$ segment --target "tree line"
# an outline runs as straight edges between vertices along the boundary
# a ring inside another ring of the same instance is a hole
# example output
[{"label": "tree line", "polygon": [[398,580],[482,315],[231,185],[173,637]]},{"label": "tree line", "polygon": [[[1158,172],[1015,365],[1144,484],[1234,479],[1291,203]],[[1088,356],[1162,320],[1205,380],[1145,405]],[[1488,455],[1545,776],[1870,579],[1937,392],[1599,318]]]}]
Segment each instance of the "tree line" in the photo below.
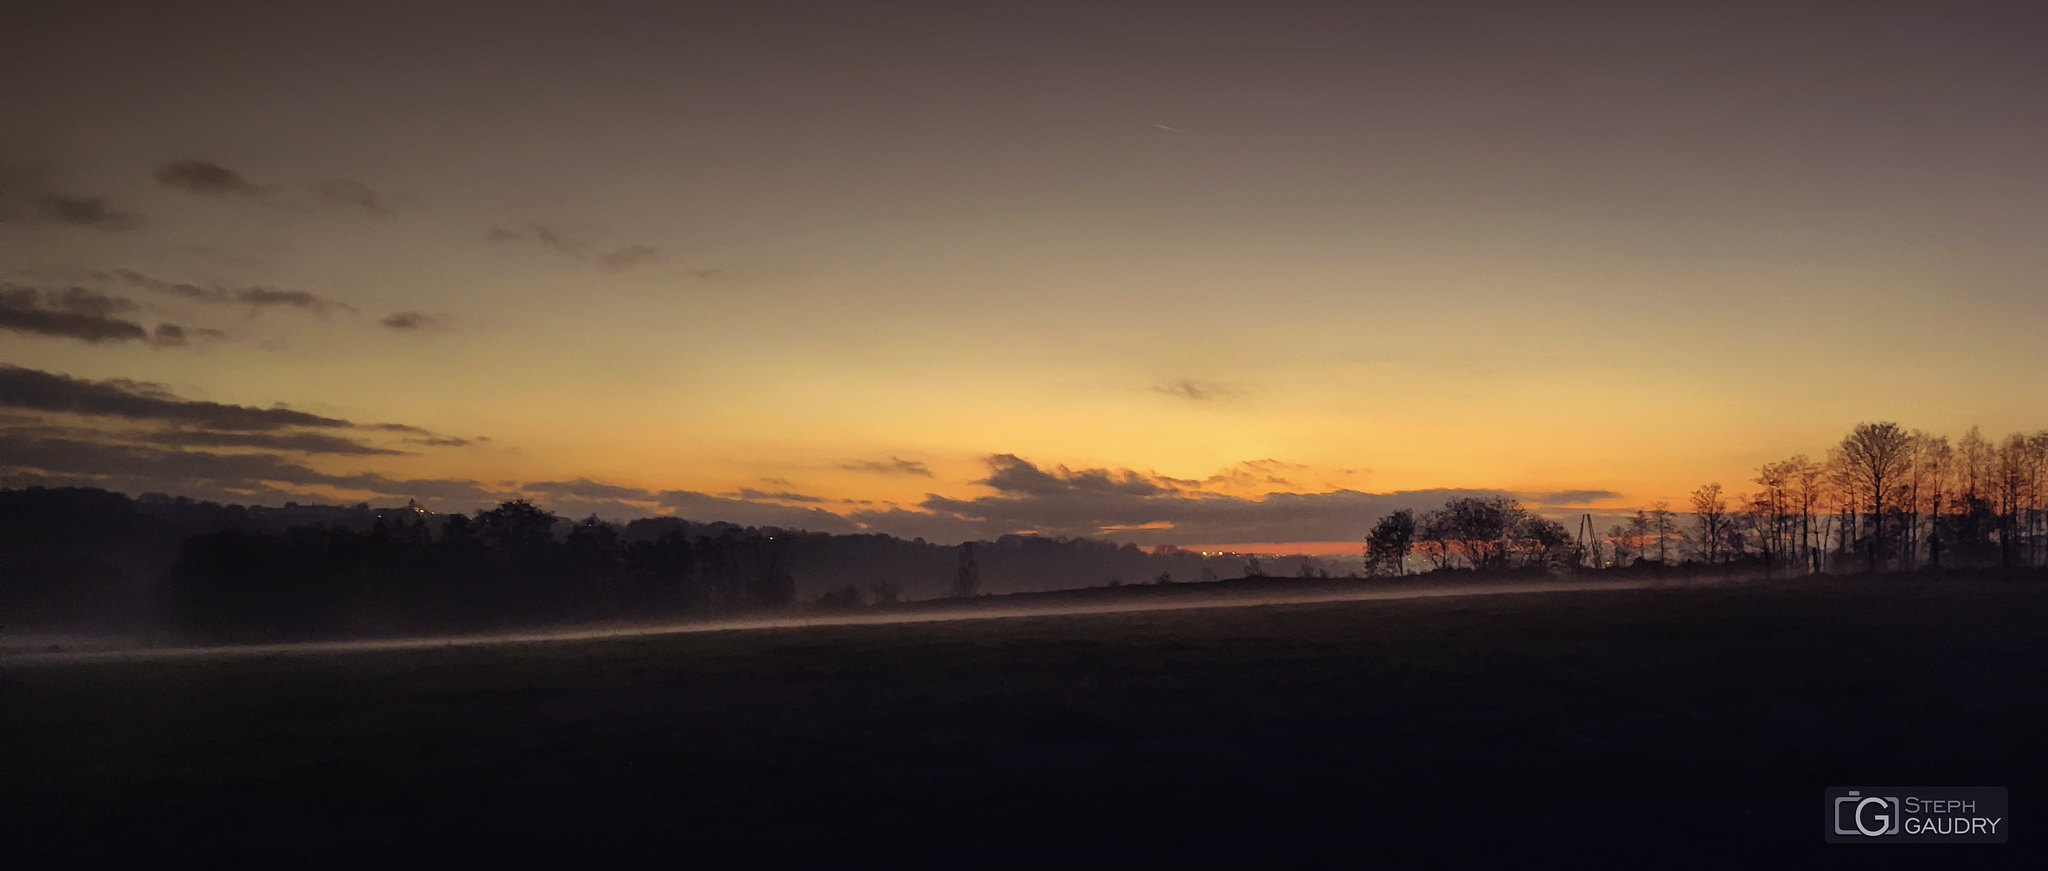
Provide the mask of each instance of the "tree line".
[{"label": "tree line", "polygon": [[956,547],[875,534],[840,535],[660,517],[615,524],[593,516],[571,521],[521,499],[471,514],[433,515],[413,505],[398,509],[330,506],[244,507],[151,495],[141,499],[84,488],[0,490],[0,627],[119,631],[167,627],[209,640],[248,641],[473,631],[604,620],[663,621],[791,611],[855,611],[915,599],[1148,582],[1214,580],[1242,561],[1163,547],[1152,551],[1098,539],[1011,535]]},{"label": "tree line", "polygon": [[[851,611],[908,600],[1082,587],[1266,577],[1257,558],[1120,544],[1099,539],[1011,535],[953,546],[875,534],[840,535],[653,517],[620,524],[589,517],[573,522],[520,499],[472,514],[432,515],[415,505],[373,512],[368,506],[225,506],[152,494],[136,499],[96,489],[0,490],[0,629],[28,626],[123,630],[168,624],[214,640],[253,640],[483,630],[561,622],[688,619],[791,610]],[[1416,570],[1559,574],[1692,564],[1764,576],[1959,568],[2037,568],[2048,564],[2048,431],[1987,440],[1976,427],[1956,441],[1882,422],[1858,424],[1817,462],[1803,454],[1757,466],[1750,491],[1730,494],[1717,482],[1696,489],[1682,512],[1658,502],[1595,534],[1587,524],[1574,531],[1506,496],[1453,498],[1434,511],[1392,511],[1369,527],[1363,554],[1368,575],[1397,576]],[[1329,576],[1313,558],[1302,557],[1295,577]]]},{"label": "tree line", "polygon": [[1694,552],[1709,563],[1750,558],[1772,569],[1794,572],[1909,571],[1923,568],[2040,567],[2048,557],[2048,431],[2012,434],[1994,443],[1975,426],[1953,443],[1945,436],[1906,429],[1893,422],[1860,423],[1818,462],[1801,455],[1757,467],[1755,493],[1724,498],[1719,484],[1710,484],[1692,493]]},{"label": "tree line", "polygon": [[1377,574],[1403,574],[1413,557],[1432,570],[1459,568],[1486,571],[1539,568],[1559,571],[1689,563],[1753,569],[1765,576],[1958,568],[2037,568],[2048,564],[2048,431],[2012,434],[1994,443],[1974,427],[1957,441],[1888,422],[1859,423],[1818,461],[1801,454],[1757,466],[1753,492],[1731,494],[1717,481],[1692,491],[1684,512],[1660,501],[1609,527],[1603,534],[1572,533],[1555,521],[1537,516],[1509,497],[1458,498],[1419,516],[1405,509],[1382,517],[1367,536],[1366,563]]}]

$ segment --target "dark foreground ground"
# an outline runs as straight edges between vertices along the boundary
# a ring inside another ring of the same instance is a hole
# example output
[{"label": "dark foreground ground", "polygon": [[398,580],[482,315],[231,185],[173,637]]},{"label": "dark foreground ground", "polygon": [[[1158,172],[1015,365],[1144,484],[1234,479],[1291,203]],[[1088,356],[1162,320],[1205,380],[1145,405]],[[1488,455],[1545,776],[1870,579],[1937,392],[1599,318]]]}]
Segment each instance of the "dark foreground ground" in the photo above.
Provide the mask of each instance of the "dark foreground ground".
[{"label": "dark foreground ground", "polygon": [[[0,660],[0,828],[5,866],[529,866],[936,865],[1515,866],[1546,854],[1594,866],[2048,866],[2048,585],[2010,581],[1826,580],[1699,588],[1533,594],[771,630],[402,651],[62,663]],[[1822,843],[1823,787],[1831,785],[2008,786],[2012,843],[1977,847],[1839,847]]]}]

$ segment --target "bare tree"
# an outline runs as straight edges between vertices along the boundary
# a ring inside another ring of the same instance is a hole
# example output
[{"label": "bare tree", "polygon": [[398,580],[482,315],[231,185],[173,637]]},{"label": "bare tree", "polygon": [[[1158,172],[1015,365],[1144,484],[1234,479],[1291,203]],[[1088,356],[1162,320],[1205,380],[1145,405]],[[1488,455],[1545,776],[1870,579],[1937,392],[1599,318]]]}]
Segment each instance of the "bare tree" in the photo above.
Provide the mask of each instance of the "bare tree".
[{"label": "bare tree", "polygon": [[1941,567],[1944,538],[1945,517],[1952,497],[1955,471],[1955,453],[1945,436],[1927,436],[1918,450],[1918,471],[1916,475],[1920,481],[1919,499],[1928,519],[1925,537],[1928,563],[1937,570]]},{"label": "bare tree", "polygon": [[1420,525],[1415,550],[1427,560],[1433,570],[1441,571],[1450,568],[1454,563],[1456,531],[1454,519],[1446,510],[1438,509],[1424,514]]},{"label": "bare tree", "polygon": [[1383,572],[1397,576],[1405,574],[1405,558],[1415,544],[1416,522],[1412,510],[1400,509],[1381,518],[1368,535],[1365,555],[1368,567],[1375,573]]},{"label": "bare tree", "polygon": [[1523,517],[1522,529],[1517,533],[1518,547],[1524,564],[1531,567],[1540,567],[1553,574],[1568,574],[1574,571],[1585,558],[1585,550],[1574,538],[1572,533],[1559,522],[1533,515]]},{"label": "bare tree", "polygon": [[2048,431],[2038,431],[2029,437],[2027,446],[2032,472],[2030,491],[2032,495],[2029,505],[2028,537],[2030,542],[2028,560],[2030,565],[2041,565],[2044,560],[2048,560]]},{"label": "bare tree", "polygon": [[2030,443],[2026,436],[2016,433],[2009,436],[1994,452],[1994,482],[1997,506],[2000,565],[2008,569],[2018,563],[2021,557],[2022,519],[2032,501],[2032,483],[2034,476]]},{"label": "bare tree", "polygon": [[1982,435],[1980,427],[1974,426],[1957,442],[1956,448],[1961,499],[1969,500],[1983,499],[1990,485],[1995,447]]},{"label": "bare tree", "polygon": [[1784,515],[1781,503],[1776,501],[1767,488],[1752,496],[1738,497],[1735,501],[1737,515],[1732,523],[1739,542],[1732,549],[1737,557],[1746,556],[1749,549],[1754,548],[1763,560],[1765,578],[1772,577],[1777,563],[1783,559],[1783,535]]},{"label": "bare tree", "polygon": [[1757,547],[1764,559],[1766,576],[1770,574],[1776,562],[1787,560],[1793,550],[1791,535],[1793,531],[1791,515],[1794,463],[1788,462],[1761,464],[1753,481],[1762,488],[1744,508]]},{"label": "bare tree", "polygon": [[1651,505],[1650,516],[1655,536],[1660,566],[1668,563],[1668,546],[1673,533],[1677,530],[1673,513],[1669,510],[1668,502],[1660,501]]},{"label": "bare tree", "polygon": [[1648,559],[1650,537],[1655,525],[1649,513],[1639,508],[1628,520],[1628,531],[1637,559]]},{"label": "bare tree", "polygon": [[1623,524],[1618,523],[1611,526],[1607,536],[1612,540],[1613,555],[1613,565],[1624,568],[1632,564],[1635,554],[1631,540],[1631,531],[1629,527]]},{"label": "bare tree", "polygon": [[1860,501],[1862,509],[1867,507],[1868,569],[1878,571],[1880,558],[1886,553],[1885,518],[1887,512],[1900,498],[1914,461],[1913,438],[1894,422],[1860,423],[1843,440],[1835,452],[1838,480],[1846,487],[1848,499]]},{"label": "bare tree", "polygon": [[1816,541],[1825,541],[1828,531],[1824,528],[1815,535],[1814,521],[1817,510],[1826,500],[1826,479],[1824,467],[1800,453],[1784,462],[1785,472],[1793,490],[1793,500],[1799,511],[1799,545],[1806,571],[1810,573],[1819,572],[1821,567]]},{"label": "bare tree", "polygon": [[1695,543],[1699,556],[1710,565],[1721,561],[1729,529],[1729,520],[1726,501],[1722,496],[1722,486],[1718,483],[1710,483],[1694,491],[1690,498],[1694,516],[1696,536]]}]

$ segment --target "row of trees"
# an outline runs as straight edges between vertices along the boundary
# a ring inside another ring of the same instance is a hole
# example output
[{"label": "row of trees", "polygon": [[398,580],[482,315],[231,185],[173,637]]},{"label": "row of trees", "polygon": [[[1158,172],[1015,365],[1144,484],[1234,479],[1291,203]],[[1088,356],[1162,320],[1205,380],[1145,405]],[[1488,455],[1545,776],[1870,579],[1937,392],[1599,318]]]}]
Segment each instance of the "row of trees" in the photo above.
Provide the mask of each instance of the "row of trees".
[{"label": "row of trees", "polygon": [[1419,517],[1406,509],[1382,517],[1368,535],[1365,557],[1374,574],[1402,574],[1412,554],[1433,569],[1464,568],[1485,571],[1531,568],[1564,570],[1692,561],[1710,565],[1749,565],[1768,575],[1955,567],[2038,567],[2048,563],[2048,431],[2012,435],[1993,443],[1974,427],[1958,441],[1885,422],[1858,424],[1818,462],[1803,454],[1757,467],[1754,493],[1729,494],[1716,482],[1691,492],[1687,512],[1675,511],[1664,501],[1639,510],[1601,535],[1576,536],[1505,497],[1455,499]]},{"label": "row of trees", "polygon": [[1489,572],[1521,570],[1567,571],[1583,563],[1587,551],[1562,524],[1535,514],[1505,495],[1487,498],[1459,497],[1419,517],[1406,508],[1382,517],[1367,536],[1366,566],[1376,575],[1405,574],[1407,556],[1418,553],[1431,569],[1442,570],[1460,567]]},{"label": "row of trees", "polygon": [[[1860,423],[1819,462],[1802,455],[1760,466],[1753,480],[1756,492],[1724,499],[1720,484],[1710,484],[1692,493],[1689,554],[1710,564],[1750,559],[1773,571],[1913,570],[1924,567],[2035,567],[2048,560],[2048,431],[2012,434],[1994,443],[1974,427],[1953,444],[1946,436],[1905,429],[1894,422]],[[1612,532],[1622,552],[1664,539],[1636,522]]]},{"label": "row of trees", "polygon": [[169,624],[222,640],[282,639],[490,629],[564,621],[680,619],[804,607],[846,611],[905,600],[1175,580],[1210,580],[1235,573],[1243,558],[1166,548],[1152,551],[1099,539],[1012,535],[959,547],[873,534],[839,535],[652,517],[620,525],[592,517],[572,522],[519,500],[470,515],[435,515],[418,507],[302,506],[268,509],[150,496],[135,498],[88,488],[0,490],[0,628],[139,632]]},{"label": "row of trees", "polygon": [[565,621],[738,613],[787,609],[797,596],[794,578],[786,568],[788,545],[771,532],[730,527],[692,537],[684,524],[643,528],[628,542],[619,528],[593,518],[571,525],[564,537],[554,534],[559,518],[529,503],[517,500],[473,516],[449,515],[436,536],[421,517],[393,523],[380,518],[367,533],[336,527],[300,527],[278,534],[229,529],[186,540],[163,588],[170,616],[182,627],[217,640],[267,640],[489,629]]}]

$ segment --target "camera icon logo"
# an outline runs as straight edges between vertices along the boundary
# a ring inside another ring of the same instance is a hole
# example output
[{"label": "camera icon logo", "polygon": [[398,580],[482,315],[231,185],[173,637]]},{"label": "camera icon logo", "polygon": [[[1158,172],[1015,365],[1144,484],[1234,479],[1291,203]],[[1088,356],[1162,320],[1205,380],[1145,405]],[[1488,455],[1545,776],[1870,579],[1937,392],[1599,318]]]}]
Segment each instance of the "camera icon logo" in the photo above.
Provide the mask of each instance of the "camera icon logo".
[{"label": "camera icon logo", "polygon": [[1847,795],[1834,798],[1835,815],[1834,832],[1838,835],[1856,835],[1875,837],[1900,834],[1901,828],[1901,803],[1897,797],[1875,796],[1862,796],[1859,791],[1849,791]]}]

